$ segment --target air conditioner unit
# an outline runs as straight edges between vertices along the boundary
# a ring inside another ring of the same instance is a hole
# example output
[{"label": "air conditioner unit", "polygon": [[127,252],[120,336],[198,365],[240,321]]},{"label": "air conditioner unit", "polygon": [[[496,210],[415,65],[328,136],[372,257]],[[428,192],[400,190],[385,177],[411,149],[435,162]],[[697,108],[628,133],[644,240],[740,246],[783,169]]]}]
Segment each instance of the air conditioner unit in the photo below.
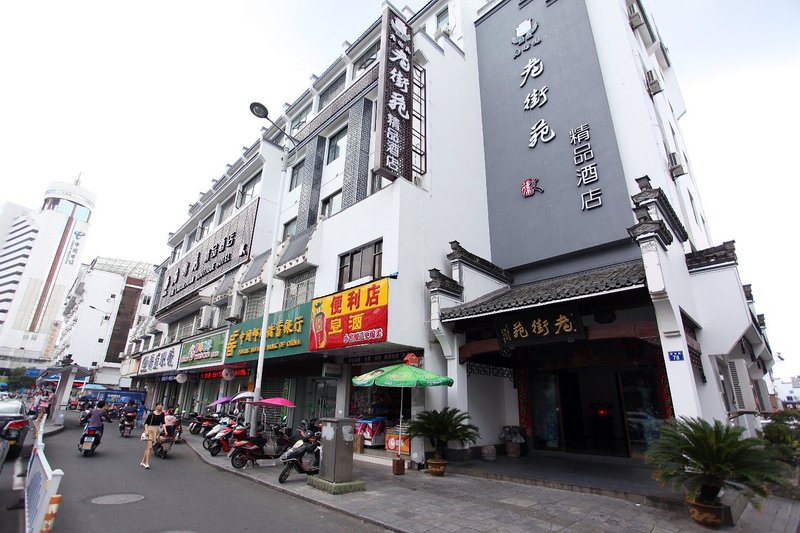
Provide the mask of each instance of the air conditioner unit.
[{"label": "air conditioner unit", "polygon": [[669,163],[669,168],[672,178],[674,179],[687,173],[686,169],[682,162],[681,156],[676,152],[671,152],[668,157]]},{"label": "air conditioner unit", "polygon": [[649,92],[651,96],[653,96],[663,91],[663,87],[661,82],[655,70],[648,70],[646,73],[646,80],[648,87]]},{"label": "air conditioner unit", "polygon": [[643,25],[644,23],[644,18],[637,2],[635,2],[628,6],[628,14],[630,26],[634,30]]}]

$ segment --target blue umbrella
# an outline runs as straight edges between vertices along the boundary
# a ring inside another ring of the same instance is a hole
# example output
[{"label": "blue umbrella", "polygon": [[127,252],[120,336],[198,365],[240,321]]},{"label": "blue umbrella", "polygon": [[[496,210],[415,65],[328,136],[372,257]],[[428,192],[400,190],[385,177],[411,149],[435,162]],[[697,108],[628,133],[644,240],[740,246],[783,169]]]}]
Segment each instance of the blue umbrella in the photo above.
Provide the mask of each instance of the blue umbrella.
[{"label": "blue umbrella", "polygon": [[102,386],[103,385],[89,383],[84,385],[83,385],[82,389],[85,390],[106,390],[106,387]]}]

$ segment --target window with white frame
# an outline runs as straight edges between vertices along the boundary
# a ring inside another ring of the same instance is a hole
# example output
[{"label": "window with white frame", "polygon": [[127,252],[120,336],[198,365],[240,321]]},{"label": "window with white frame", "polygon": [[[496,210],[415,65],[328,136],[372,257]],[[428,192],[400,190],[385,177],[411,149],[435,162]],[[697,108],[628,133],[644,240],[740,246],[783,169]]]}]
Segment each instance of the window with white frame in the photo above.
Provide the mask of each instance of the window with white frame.
[{"label": "window with white frame", "polygon": [[357,75],[373,66],[377,59],[380,48],[380,40],[378,40],[365,51],[354,63],[356,75]]},{"label": "window with white frame", "polygon": [[320,214],[326,217],[329,217],[341,211],[342,207],[342,191],[340,190],[326,198],[322,201]]},{"label": "window with white frame", "polygon": [[206,237],[209,234],[213,220],[213,214],[204,219],[198,227],[196,234],[196,241],[199,241]]},{"label": "window with white frame", "polygon": [[289,187],[289,191],[293,190],[301,184],[302,180],[302,173],[304,166],[305,161],[303,160],[298,163],[292,167],[290,182]]},{"label": "window with white frame", "polygon": [[316,269],[311,269],[291,277],[287,280],[284,294],[283,309],[287,309],[313,300]]},{"label": "window with white frame", "polygon": [[256,318],[263,317],[265,297],[266,295],[266,289],[262,289],[247,295],[243,321],[251,320]]},{"label": "window with white frame", "polygon": [[242,187],[239,194],[239,198],[237,203],[237,207],[243,206],[258,194],[257,188],[260,184],[261,178],[261,172],[259,171],[256,175],[245,183]]},{"label": "window with white frame", "polygon": [[232,215],[235,208],[235,196],[230,198],[222,204],[220,211],[220,224],[227,220]]},{"label": "window with white frame", "polygon": [[318,110],[321,110],[336,98],[344,89],[346,80],[345,74],[344,72],[319,93]]},{"label": "window with white frame", "polygon": [[436,15],[436,28],[437,32],[445,30],[449,28],[449,11],[447,7],[446,7]]},{"label": "window with white frame", "polygon": [[309,104],[291,120],[291,133],[295,133],[305,126],[308,120],[311,110],[311,104]]},{"label": "window with white frame", "polygon": [[380,276],[382,269],[382,239],[351,251],[340,256],[339,267],[338,290],[343,290],[345,285],[350,282],[356,280],[369,276],[374,279]]},{"label": "window with white frame", "polygon": [[330,137],[328,143],[328,148],[327,165],[338,159],[342,155],[344,155],[347,141],[347,127],[345,127]]},{"label": "window with white frame", "polygon": [[284,241],[296,233],[297,222],[297,218],[295,217],[284,225],[282,241]]}]

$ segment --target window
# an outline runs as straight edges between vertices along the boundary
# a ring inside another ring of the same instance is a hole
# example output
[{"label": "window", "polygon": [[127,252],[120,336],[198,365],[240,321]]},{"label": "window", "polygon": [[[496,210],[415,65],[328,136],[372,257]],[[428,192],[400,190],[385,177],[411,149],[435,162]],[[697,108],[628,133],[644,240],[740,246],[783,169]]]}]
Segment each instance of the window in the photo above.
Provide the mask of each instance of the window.
[{"label": "window", "polygon": [[289,187],[290,191],[294,189],[300,185],[302,180],[302,173],[304,166],[304,160],[296,164],[293,168],[292,166],[291,177]]},{"label": "window", "polygon": [[196,241],[200,241],[204,238],[209,234],[213,219],[213,215],[208,217],[204,220],[201,223],[198,227],[196,234]]},{"label": "window", "polygon": [[447,29],[449,26],[449,12],[447,7],[445,9],[438,13],[436,19],[436,28],[437,32]]},{"label": "window", "polygon": [[296,217],[284,225],[282,241],[284,241],[296,233],[297,219]]},{"label": "window", "polygon": [[286,283],[286,288],[284,294],[283,309],[287,309],[310,301],[313,299],[315,280],[315,269],[311,269],[289,278]]},{"label": "window", "polygon": [[311,104],[309,104],[292,120],[292,124],[291,133],[295,133],[305,126],[311,111]]},{"label": "window", "polygon": [[171,263],[175,262],[180,258],[183,246],[183,242],[182,242],[175,246],[173,250],[171,258]]},{"label": "window", "polygon": [[142,305],[150,305],[151,301],[151,296],[149,295],[144,295],[142,298]]},{"label": "window", "polygon": [[340,190],[335,193],[322,201],[321,214],[325,216],[325,217],[329,217],[341,211],[342,205],[342,191]]},{"label": "window", "polygon": [[266,289],[262,289],[247,295],[244,314],[243,321],[251,320],[259,317],[263,317],[265,297],[266,295]]},{"label": "window", "polygon": [[349,252],[349,253],[340,256],[338,290],[343,290],[345,285],[350,282],[370,275],[373,279],[380,276],[382,268],[382,240]]},{"label": "window", "polygon": [[235,196],[230,198],[222,204],[220,211],[220,217],[219,222],[221,224],[231,216],[235,208]]},{"label": "window", "polygon": [[372,66],[377,59],[380,48],[380,41],[376,41],[373,45],[368,48],[358,59],[355,63],[356,74],[359,74]]},{"label": "window", "polygon": [[347,138],[347,126],[329,138],[327,164],[329,164],[339,158],[343,153],[346,146]]},{"label": "window", "polygon": [[260,185],[261,177],[261,172],[259,171],[256,175],[244,184],[241,189],[239,195],[239,200],[236,207],[241,207],[257,195],[256,189]]},{"label": "window", "polygon": [[341,75],[324,89],[319,94],[318,110],[321,110],[334,100],[345,88],[345,74],[344,71]]}]

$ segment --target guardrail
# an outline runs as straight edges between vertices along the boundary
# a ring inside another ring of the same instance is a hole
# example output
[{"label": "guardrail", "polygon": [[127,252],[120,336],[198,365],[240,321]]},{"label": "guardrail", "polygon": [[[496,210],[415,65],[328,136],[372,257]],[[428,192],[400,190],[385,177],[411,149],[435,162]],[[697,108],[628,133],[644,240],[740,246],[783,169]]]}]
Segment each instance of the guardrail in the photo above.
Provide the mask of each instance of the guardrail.
[{"label": "guardrail", "polygon": [[65,472],[59,469],[53,471],[44,453],[45,444],[43,440],[46,415],[38,422],[30,421],[34,428],[35,438],[30,458],[28,462],[27,474],[25,486],[25,533],[43,533],[52,531],[52,527],[62,495],[57,494],[60,482]]}]

